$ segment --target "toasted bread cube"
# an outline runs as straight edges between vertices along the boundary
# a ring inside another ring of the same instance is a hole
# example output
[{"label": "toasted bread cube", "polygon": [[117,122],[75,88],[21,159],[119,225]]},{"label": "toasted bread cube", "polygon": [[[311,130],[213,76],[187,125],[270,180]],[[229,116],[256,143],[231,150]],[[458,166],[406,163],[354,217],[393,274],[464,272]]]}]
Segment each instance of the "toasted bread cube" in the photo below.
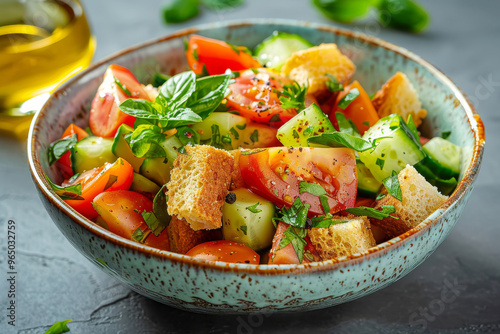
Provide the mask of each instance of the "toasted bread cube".
[{"label": "toasted bread cube", "polygon": [[192,248],[199,244],[210,241],[218,240],[222,240],[222,233],[220,229],[212,230],[204,230],[194,231],[184,219],[180,219],[176,216],[173,216],[168,227],[168,233],[170,244],[170,250],[176,253],[185,254]]},{"label": "toasted bread cube", "polygon": [[416,171],[414,167],[407,165],[398,175],[398,179],[402,194],[402,202],[387,193],[387,191],[384,187],[383,193],[387,195],[375,203],[374,209],[380,209],[384,205],[394,205],[396,212],[391,214],[399,219],[388,217],[381,220],[371,219],[372,224],[378,226],[384,230],[388,236],[393,237],[397,236],[406,232],[419,224],[448,199],[448,197],[441,194],[436,187],[427,182],[425,178]]},{"label": "toasted bread cube", "polygon": [[371,229],[370,222],[367,217],[359,216],[353,218],[338,216],[334,219],[344,220],[348,220],[348,222],[329,226],[328,228],[313,228],[307,233],[316,250],[323,260],[327,260],[362,252],[376,245]]},{"label": "toasted bread cube", "polygon": [[326,74],[331,74],[341,83],[347,83],[354,73],[356,67],[350,59],[341,53],[336,44],[331,43],[329,44],[323,44],[303,50],[293,52],[292,56],[287,60],[282,68],[282,74],[296,81],[302,86],[308,83],[308,93],[318,95],[328,90],[326,82],[330,80]]},{"label": "toasted bread cube", "polygon": [[410,114],[417,128],[422,122],[422,119],[426,117],[427,113],[425,109],[422,109],[422,104],[415,89],[405,74],[398,72],[389,79],[375,95],[372,102],[380,118],[393,114],[398,114],[402,116],[406,122]]},{"label": "toasted bread cube", "polygon": [[210,146],[199,145],[195,146],[185,146],[186,154],[180,154],[174,162],[170,180],[167,184],[168,192],[168,212],[171,216],[176,215],[181,219],[185,219],[195,231],[203,229],[216,229],[222,226],[222,214],[221,209],[229,189],[234,165],[234,160],[228,152]]},{"label": "toasted bread cube", "polygon": [[245,183],[241,174],[240,168],[239,165],[239,159],[241,154],[241,150],[237,150],[228,151],[232,156],[234,160],[234,164],[233,171],[231,178],[230,190],[233,190],[238,188],[245,187]]}]

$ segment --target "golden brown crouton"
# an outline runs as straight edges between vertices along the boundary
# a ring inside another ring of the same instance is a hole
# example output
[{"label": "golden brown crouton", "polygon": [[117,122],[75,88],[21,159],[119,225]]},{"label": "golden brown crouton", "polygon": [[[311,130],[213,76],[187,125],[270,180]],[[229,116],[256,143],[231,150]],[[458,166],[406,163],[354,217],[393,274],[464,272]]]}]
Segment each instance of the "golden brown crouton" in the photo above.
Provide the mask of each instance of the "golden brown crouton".
[{"label": "golden brown crouton", "polygon": [[173,216],[168,228],[168,233],[170,244],[170,250],[176,253],[185,254],[192,248],[199,244],[210,241],[222,239],[222,234],[220,229],[212,230],[204,230],[194,231],[186,221]]},{"label": "golden brown crouton", "polygon": [[419,224],[441,205],[446,201],[448,197],[441,194],[436,187],[427,182],[425,178],[416,171],[414,167],[408,165],[398,174],[398,178],[402,194],[403,201],[402,202],[387,193],[385,187],[382,193],[386,194],[385,197],[376,202],[375,209],[380,209],[384,205],[394,205],[396,212],[390,215],[398,217],[399,219],[387,217],[382,220],[372,219],[372,224],[381,227],[389,237],[394,237],[406,232]]},{"label": "golden brown crouton", "polygon": [[168,192],[168,213],[188,222],[193,230],[221,228],[222,224],[221,220],[222,214],[221,209],[228,191],[234,166],[234,160],[228,152],[210,146],[198,145],[196,146],[185,146],[186,154],[180,154],[174,162],[170,180],[167,184]]},{"label": "golden brown crouton", "polygon": [[336,44],[331,43],[329,44],[323,44],[303,50],[293,52],[292,56],[287,60],[282,68],[282,74],[296,81],[301,85],[308,84],[308,93],[318,95],[328,90],[326,83],[329,79],[325,74],[331,74],[341,83],[347,83],[352,76],[356,68],[353,62],[339,51]]},{"label": "golden brown crouton", "polygon": [[425,109],[422,109],[422,104],[418,97],[417,93],[413,86],[405,74],[398,72],[389,79],[375,95],[372,102],[380,118],[393,114],[398,114],[402,116],[406,122],[410,114],[417,128],[422,122],[422,119],[425,118],[427,113]]},{"label": "golden brown crouton", "polygon": [[231,181],[230,190],[233,190],[238,188],[245,187],[245,183],[241,175],[241,173],[239,165],[239,159],[241,152],[241,150],[237,149],[239,150],[233,150],[228,152],[232,155],[232,156],[234,160],[234,166],[233,171],[231,177]]},{"label": "golden brown crouton", "polygon": [[316,250],[323,260],[333,259],[338,257],[345,256],[364,251],[376,245],[375,241],[372,234],[370,223],[367,217],[362,216],[352,217],[335,216],[334,219],[345,220],[349,222],[333,225],[327,228],[313,228],[309,230],[308,235]]}]

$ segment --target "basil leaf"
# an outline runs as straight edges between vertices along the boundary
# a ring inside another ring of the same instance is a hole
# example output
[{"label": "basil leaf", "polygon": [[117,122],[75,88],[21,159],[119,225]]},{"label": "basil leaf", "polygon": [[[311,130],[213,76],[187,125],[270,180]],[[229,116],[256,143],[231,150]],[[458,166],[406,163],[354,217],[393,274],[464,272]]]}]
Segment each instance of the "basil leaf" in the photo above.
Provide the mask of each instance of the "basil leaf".
[{"label": "basil leaf", "polygon": [[156,158],[165,157],[166,153],[160,143],[165,140],[165,136],[163,133],[161,128],[155,125],[147,124],[141,124],[136,128],[132,134],[125,136],[125,138],[128,142],[133,154],[140,158],[144,157],[151,158]]},{"label": "basil leaf", "polygon": [[313,183],[304,182],[300,182],[299,185],[299,193],[301,194],[305,192],[309,193],[315,196],[317,196],[326,195],[327,193],[323,187],[321,185]]},{"label": "basil leaf", "polygon": [[444,139],[448,139],[450,136],[451,135],[451,131],[445,131],[441,133],[441,137]]},{"label": "basil leaf", "polygon": [[305,97],[307,90],[307,85],[301,87],[296,81],[292,84],[286,85],[283,87],[283,91],[279,92],[280,96],[279,99],[282,104],[281,107],[284,109],[296,109],[299,111],[305,108]]},{"label": "basil leaf", "polygon": [[183,126],[178,128],[177,129],[176,136],[179,140],[183,146],[190,144],[191,145],[195,145],[200,143],[200,135],[195,131],[191,128],[187,126]]},{"label": "basil leaf", "polygon": [[411,113],[408,117],[406,124],[407,125],[409,129],[412,133],[414,137],[414,138],[419,139],[418,131],[414,122]]},{"label": "basil leaf", "polygon": [[302,228],[306,227],[307,215],[310,205],[302,202],[298,196],[290,208],[283,207],[278,213],[278,217],[273,219],[277,221],[281,221],[295,227]]},{"label": "basil leaf", "polygon": [[289,226],[285,232],[283,233],[283,237],[279,245],[279,250],[285,247],[291,243],[294,250],[298,257],[300,263],[302,263],[303,259],[304,250],[307,243],[304,239],[307,235],[307,231],[303,229],[297,229],[293,226]]},{"label": "basil leaf", "polygon": [[389,194],[400,201],[402,201],[402,194],[398,178],[398,174],[393,169],[392,174],[392,175],[388,177],[383,180],[383,183],[387,190]]},{"label": "basil leaf", "polygon": [[149,234],[149,231],[143,231],[139,226],[134,232],[131,237],[132,237],[132,239],[138,242],[143,243]]},{"label": "basil leaf", "polygon": [[260,203],[258,202],[254,204],[254,205],[246,207],[246,209],[253,213],[258,213],[262,211],[263,210],[257,209],[258,205],[260,205]]},{"label": "basil leaf", "polygon": [[332,147],[345,147],[350,148],[358,152],[362,152],[371,149],[375,148],[376,145],[372,142],[367,141],[361,138],[342,132],[335,132],[331,133],[325,133],[318,136],[314,136],[307,139],[308,142],[313,143],[320,144]]},{"label": "basil leaf", "polygon": [[78,142],[76,133],[71,136],[72,137],[56,140],[58,141],[53,142],[49,145],[48,152],[47,151],[49,165],[52,165],[74,146]]},{"label": "basil leaf", "polygon": [[[171,76],[162,73],[158,73],[158,72],[154,74],[152,81],[152,86],[156,88],[157,88],[164,84],[167,80],[171,78]],[[180,0],[183,1],[185,0]]]},{"label": "basil leaf", "polygon": [[233,127],[231,127],[230,130],[230,132],[237,141],[239,138],[239,132]]},{"label": "basil leaf", "polygon": [[330,226],[340,224],[349,222],[349,220],[342,220],[330,218],[326,218],[315,222],[313,221],[312,227],[317,228],[329,228]]},{"label": "basil leaf", "polygon": [[253,130],[255,131],[251,134],[250,139],[253,142],[251,143],[255,143],[258,142],[259,138],[258,134],[258,130]]},{"label": "basil leaf", "polygon": [[167,126],[165,130],[179,127],[195,123],[201,122],[203,119],[189,108],[179,108],[169,113],[168,114],[168,122]]},{"label": "basil leaf", "polygon": [[385,159],[383,159],[377,158],[376,161],[376,166],[377,164],[380,168],[380,170],[382,170],[385,164]]},{"label": "basil leaf", "polygon": [[47,181],[52,188],[59,197],[64,200],[84,200],[84,198],[80,196],[81,194],[81,185],[80,183],[73,185],[65,187],[59,186],[55,184],[51,181],[47,175],[45,175],[45,177]]},{"label": "basil leaf", "polygon": [[196,76],[194,72],[190,71],[186,71],[178,74],[172,77],[163,84],[160,88],[158,97],[162,101],[167,103],[169,110],[174,110],[184,104],[193,93],[196,87]]},{"label": "basil leaf", "polygon": [[66,324],[72,321],[72,319],[69,319],[67,320],[57,322],[50,327],[45,333],[46,334],[59,334],[69,332],[70,330]]},{"label": "basil leaf", "polygon": [[131,99],[131,98],[124,101],[120,104],[119,109],[123,112],[134,117],[142,119],[150,119],[154,120],[167,119],[163,114],[163,109],[160,104],[141,99]]},{"label": "basil leaf", "polygon": [[324,74],[330,79],[326,82],[326,84],[327,88],[332,92],[336,92],[341,91],[344,89],[343,85],[339,83],[335,76],[329,73]]},{"label": "basil leaf", "polygon": [[384,198],[385,196],[386,198],[386,194],[381,193],[379,194],[378,194],[375,200],[378,201]]},{"label": "basil leaf", "polygon": [[156,217],[159,225],[154,228],[150,227],[155,236],[158,236],[163,230],[166,226],[167,228],[170,223],[172,217],[168,213],[167,209],[168,209],[166,193],[167,189],[166,185],[163,185],[156,195],[153,201],[153,212]]},{"label": "basil leaf", "polygon": [[350,90],[347,95],[346,95],[339,101],[338,106],[338,107],[342,109],[346,109],[352,101],[354,101],[359,95],[360,94],[358,89],[356,88],[354,88]]},{"label": "basil leaf", "polygon": [[379,220],[384,218],[389,217],[396,219],[400,219],[398,217],[390,215],[390,214],[395,212],[395,210],[394,206],[390,205],[383,205],[382,210],[378,210],[370,207],[366,207],[362,206],[353,208],[349,208],[344,211],[351,213],[355,215],[371,217],[372,218],[379,219]]},{"label": "basil leaf", "polygon": [[348,133],[349,134],[356,137],[361,137],[359,130],[351,119],[347,119],[344,114],[340,112],[336,112],[335,114],[339,128],[340,132]]},{"label": "basil leaf", "polygon": [[187,101],[186,106],[190,108],[203,119],[207,117],[219,106],[222,101],[229,93],[228,87],[231,80],[231,74],[225,74],[223,75],[217,75],[201,78],[196,81],[196,89]]},{"label": "basil leaf", "polygon": [[117,86],[118,84],[118,86],[126,95],[131,96],[132,96],[131,92],[123,85],[122,84],[116,76],[113,76],[114,81]]},{"label": "basil leaf", "polygon": [[240,227],[241,231],[245,234],[243,235],[247,235],[247,226],[242,226]]},{"label": "basil leaf", "polygon": [[425,9],[418,2],[410,0],[381,0],[376,2],[376,6],[379,12],[379,19],[382,24],[388,27],[402,30],[416,33],[425,29],[429,22],[429,15]]},{"label": "basil leaf", "polygon": [[324,213],[327,214],[330,212],[330,207],[328,201],[328,197],[325,195],[321,195],[320,197],[319,195],[320,202],[322,206]]},{"label": "basil leaf", "polygon": [[162,11],[164,21],[168,24],[171,23],[179,23],[187,21],[195,17],[199,14],[199,0],[174,0],[163,6]]}]

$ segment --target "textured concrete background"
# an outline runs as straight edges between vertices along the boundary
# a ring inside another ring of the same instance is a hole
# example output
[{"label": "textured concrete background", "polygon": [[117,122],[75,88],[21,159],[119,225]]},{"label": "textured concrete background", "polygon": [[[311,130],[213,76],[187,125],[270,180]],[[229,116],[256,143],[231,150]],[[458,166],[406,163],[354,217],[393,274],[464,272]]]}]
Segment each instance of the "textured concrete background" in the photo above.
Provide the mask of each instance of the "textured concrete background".
[{"label": "textured concrete background", "polygon": [[[470,1],[466,0],[422,1],[432,13],[432,26],[425,34],[415,35],[381,28],[366,21],[348,28],[371,34],[404,47],[428,60],[449,76],[472,98],[486,126],[487,147],[480,175],[473,193],[462,217],[448,238],[430,258],[410,274],[388,288],[356,301],[320,311],[265,317],[196,315],[167,307],[138,295],[102,273],[85,259],[67,242],[48,217],[37,196],[27,167],[25,143],[0,137],[0,333],[42,333],[54,322],[70,318],[75,320],[69,325],[73,333],[316,333],[394,333],[426,330],[432,333],[500,332],[500,259],[498,208],[500,181],[496,174],[500,160],[497,152],[500,141],[499,113],[500,97],[500,21],[498,17],[500,2],[493,0]],[[96,60],[121,49],[193,25],[221,20],[260,17],[288,18],[330,23],[312,8],[309,1],[271,0],[247,0],[243,7],[224,13],[205,12],[197,18],[185,24],[164,26],[159,17],[160,2],[155,0],[130,1],[108,0],[88,0],[84,3],[97,40]],[[8,218],[17,222],[17,319],[15,329],[7,325],[7,289],[6,240]],[[441,294],[451,292],[457,298],[448,297],[445,303]]]}]

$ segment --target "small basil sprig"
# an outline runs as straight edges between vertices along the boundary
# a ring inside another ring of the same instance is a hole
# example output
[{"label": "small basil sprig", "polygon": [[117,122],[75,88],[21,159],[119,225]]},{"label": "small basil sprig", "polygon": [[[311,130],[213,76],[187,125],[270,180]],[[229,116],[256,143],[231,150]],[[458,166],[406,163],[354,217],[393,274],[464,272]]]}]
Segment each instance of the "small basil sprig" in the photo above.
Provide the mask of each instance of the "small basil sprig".
[{"label": "small basil sprig", "polygon": [[296,82],[292,83],[294,84],[285,85],[283,91],[279,92],[280,96],[279,99],[282,104],[281,107],[284,109],[296,109],[297,112],[305,108],[305,97],[307,90],[307,85],[301,86]]},{"label": "small basil sprig", "polygon": [[300,263],[302,263],[305,249],[307,243],[304,238],[306,237],[307,233],[306,229],[301,228],[297,228],[291,225],[285,231],[279,245],[279,250],[285,247],[291,243],[295,252],[297,255]]},{"label": "small basil sprig", "polygon": [[74,146],[78,142],[76,133],[71,136],[71,137],[60,139],[51,143],[49,147],[47,152],[49,165],[52,165]]},{"label": "small basil sprig", "polygon": [[278,213],[277,217],[273,218],[273,221],[276,222],[281,221],[292,226],[300,228],[305,228],[307,220],[307,215],[310,205],[306,203],[302,203],[302,202],[298,196],[294,201],[290,208],[283,206]]},{"label": "small basil sprig", "polygon": [[165,157],[166,153],[160,144],[165,140],[166,131],[176,128],[180,128],[191,124],[200,122],[211,114],[220,104],[229,92],[228,87],[231,81],[231,74],[210,76],[198,79],[192,70],[175,75],[170,78],[160,87],[158,95],[154,102],[138,99],[128,99],[121,103],[119,108],[125,113],[138,118],[134,124],[134,132],[124,137],[130,146],[133,153],[138,157],[154,158]]}]

